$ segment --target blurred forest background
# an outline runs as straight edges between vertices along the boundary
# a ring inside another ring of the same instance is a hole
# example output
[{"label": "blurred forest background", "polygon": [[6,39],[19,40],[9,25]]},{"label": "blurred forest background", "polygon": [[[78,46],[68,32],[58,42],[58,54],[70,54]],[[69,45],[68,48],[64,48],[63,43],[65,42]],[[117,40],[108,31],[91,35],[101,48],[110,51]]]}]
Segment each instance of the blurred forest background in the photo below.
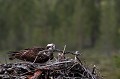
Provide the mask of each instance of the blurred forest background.
[{"label": "blurred forest background", "polygon": [[1,53],[0,58],[3,59],[2,57],[4,53],[3,51],[16,50],[29,47],[38,46],[44,46],[49,43],[55,43],[58,47],[62,47],[66,44],[67,45],[67,49],[72,50],[83,50],[82,54],[87,64],[91,65],[96,64],[100,70],[101,73],[104,77],[104,79],[120,79],[120,47],[120,0],[0,0],[0,49]]}]

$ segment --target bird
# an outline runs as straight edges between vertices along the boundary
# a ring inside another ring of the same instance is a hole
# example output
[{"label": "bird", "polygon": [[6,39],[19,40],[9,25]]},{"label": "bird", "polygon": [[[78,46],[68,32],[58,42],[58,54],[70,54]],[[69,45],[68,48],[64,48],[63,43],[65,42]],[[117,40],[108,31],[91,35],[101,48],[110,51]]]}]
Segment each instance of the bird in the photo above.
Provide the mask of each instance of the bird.
[{"label": "bird", "polygon": [[54,58],[53,53],[54,48],[55,50],[55,44],[51,43],[52,44],[49,44],[45,47],[34,47],[21,50],[17,51],[9,51],[8,55],[9,53],[9,59],[12,60],[17,59],[30,62],[39,63],[44,63],[48,61],[48,60],[52,60]]}]

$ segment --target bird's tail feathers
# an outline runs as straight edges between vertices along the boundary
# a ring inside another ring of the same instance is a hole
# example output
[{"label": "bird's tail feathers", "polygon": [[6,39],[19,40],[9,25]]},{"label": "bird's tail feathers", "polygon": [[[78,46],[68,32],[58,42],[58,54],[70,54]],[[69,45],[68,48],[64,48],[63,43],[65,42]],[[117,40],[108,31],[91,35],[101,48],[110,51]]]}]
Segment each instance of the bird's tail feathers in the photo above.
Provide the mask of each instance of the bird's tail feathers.
[{"label": "bird's tail feathers", "polygon": [[10,51],[7,53],[9,56],[10,61],[11,60],[15,59],[15,57],[14,57],[16,53],[19,53],[15,51]]}]

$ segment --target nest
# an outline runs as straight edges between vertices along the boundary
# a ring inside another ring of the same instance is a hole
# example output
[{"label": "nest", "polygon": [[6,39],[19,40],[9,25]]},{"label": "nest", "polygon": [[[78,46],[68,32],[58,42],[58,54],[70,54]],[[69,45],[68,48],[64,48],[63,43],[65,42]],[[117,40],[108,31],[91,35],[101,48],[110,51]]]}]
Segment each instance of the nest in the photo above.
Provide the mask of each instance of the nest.
[{"label": "nest", "polygon": [[[1,64],[0,67],[0,79],[101,79],[101,77],[96,73],[96,69],[94,66],[91,72],[87,67],[84,66],[84,65],[81,60],[80,58],[79,60],[79,53],[77,52],[65,52],[59,51],[58,55],[51,60],[46,61],[48,62],[43,63],[27,62],[26,61],[22,62],[15,63]],[[65,53],[66,54],[70,54],[74,55],[74,58],[70,58],[66,57]],[[48,52],[50,52],[49,50]]]}]

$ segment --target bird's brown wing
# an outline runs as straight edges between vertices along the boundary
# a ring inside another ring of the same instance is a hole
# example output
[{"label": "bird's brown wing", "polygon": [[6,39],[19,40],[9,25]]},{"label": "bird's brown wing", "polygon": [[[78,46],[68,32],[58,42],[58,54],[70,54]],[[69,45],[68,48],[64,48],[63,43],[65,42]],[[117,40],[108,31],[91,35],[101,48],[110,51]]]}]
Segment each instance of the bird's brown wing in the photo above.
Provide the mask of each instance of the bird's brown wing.
[{"label": "bird's brown wing", "polygon": [[[40,51],[44,50],[46,48],[33,47],[35,48],[30,48],[18,51],[17,50],[15,54],[14,52],[14,57],[20,60],[32,62],[34,62],[35,59],[39,52]],[[38,63],[43,63],[49,60],[49,56],[46,55],[42,53],[40,54],[39,55],[36,60],[35,62]]]}]

